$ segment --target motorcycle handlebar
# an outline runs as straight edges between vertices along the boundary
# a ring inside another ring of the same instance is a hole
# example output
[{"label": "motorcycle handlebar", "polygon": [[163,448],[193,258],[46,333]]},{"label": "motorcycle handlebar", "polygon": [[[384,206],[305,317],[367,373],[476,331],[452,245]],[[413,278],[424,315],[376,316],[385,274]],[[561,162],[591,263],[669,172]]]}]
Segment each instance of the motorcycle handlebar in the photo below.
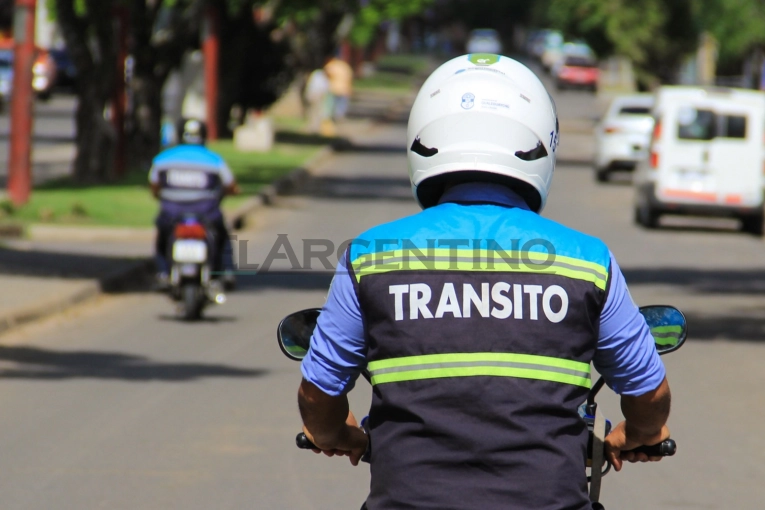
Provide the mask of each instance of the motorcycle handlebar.
[{"label": "motorcycle handlebar", "polygon": [[319,449],[307,438],[306,434],[302,432],[297,434],[296,439],[296,444],[299,449],[305,449],[310,450]]},{"label": "motorcycle handlebar", "polygon": [[675,440],[668,439],[656,445],[648,446],[642,446],[629,451],[631,452],[638,453],[644,453],[650,457],[664,457],[673,456],[676,452],[677,449]]},{"label": "motorcycle handlebar", "polygon": [[[676,442],[672,439],[668,439],[656,445],[648,446],[642,446],[629,451],[636,453],[644,453],[650,457],[667,457],[675,455],[677,449]],[[299,449],[313,450],[318,449],[307,437],[303,432],[297,434],[296,439],[296,444]]]}]

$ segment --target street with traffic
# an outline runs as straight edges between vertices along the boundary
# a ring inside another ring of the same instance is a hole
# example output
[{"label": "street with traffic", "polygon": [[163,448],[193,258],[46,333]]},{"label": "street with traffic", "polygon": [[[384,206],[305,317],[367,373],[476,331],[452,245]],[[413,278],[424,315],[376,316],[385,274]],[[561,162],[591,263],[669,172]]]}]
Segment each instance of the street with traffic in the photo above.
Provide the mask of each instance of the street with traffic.
[{"label": "street with traffic", "polygon": [[[5,333],[0,348],[0,431],[3,508],[358,508],[365,497],[369,481],[368,466],[351,467],[345,459],[330,459],[294,448],[294,437],[301,426],[294,395],[300,378],[299,366],[283,357],[274,337],[279,319],[291,312],[322,305],[333,273],[315,258],[309,268],[295,269],[289,259],[275,259],[267,274],[241,274],[238,290],[224,307],[210,308],[200,324],[178,321],[165,297],[138,289],[101,297],[56,316]],[[765,493],[761,483],[765,462],[759,425],[762,419],[760,359],[765,355],[765,258],[761,239],[738,232],[734,220],[674,219],[658,230],[645,230],[632,223],[633,190],[626,178],[603,184],[593,180],[593,126],[598,110],[595,97],[585,91],[553,91],[562,125],[559,163],[545,216],[604,239],[618,258],[637,304],[672,304],[685,312],[690,328],[688,346],[665,359],[673,390],[672,433],[678,444],[678,454],[657,464],[633,464],[604,478],[604,504],[623,509],[727,508],[733,500],[739,508],[757,508]],[[329,239],[335,247],[373,225],[417,212],[406,175],[404,114],[351,137],[352,143],[313,170],[305,184],[254,215],[254,221],[236,235],[238,264],[262,264],[284,234],[301,262],[309,240]],[[146,239],[96,240],[106,260],[117,246],[124,253],[151,253]],[[71,257],[78,243],[59,240],[21,245],[32,257],[50,251]],[[351,393],[352,410],[362,417],[369,407],[370,390],[364,381]],[[603,398],[606,414],[614,421],[620,416],[616,398]]]}]

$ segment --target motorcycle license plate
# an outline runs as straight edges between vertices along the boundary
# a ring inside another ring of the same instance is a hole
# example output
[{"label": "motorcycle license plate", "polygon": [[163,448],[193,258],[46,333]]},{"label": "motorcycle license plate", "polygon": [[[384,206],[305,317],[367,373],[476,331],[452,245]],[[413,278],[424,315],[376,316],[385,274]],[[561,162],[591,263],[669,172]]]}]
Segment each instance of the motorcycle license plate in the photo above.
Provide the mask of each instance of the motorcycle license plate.
[{"label": "motorcycle license plate", "polygon": [[202,263],[206,261],[207,257],[207,245],[204,241],[196,240],[179,240],[174,242],[173,247],[173,261],[180,263]]}]

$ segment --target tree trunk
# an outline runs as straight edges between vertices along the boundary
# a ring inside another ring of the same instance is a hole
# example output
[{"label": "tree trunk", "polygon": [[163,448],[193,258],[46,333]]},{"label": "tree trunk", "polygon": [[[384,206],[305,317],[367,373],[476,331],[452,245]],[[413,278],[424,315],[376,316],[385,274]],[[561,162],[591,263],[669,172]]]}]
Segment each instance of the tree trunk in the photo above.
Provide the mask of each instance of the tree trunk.
[{"label": "tree trunk", "polygon": [[144,72],[134,75],[132,86],[134,110],[133,115],[133,128],[130,138],[130,164],[132,168],[138,168],[145,170],[149,168],[153,159],[160,150],[160,139],[162,108],[162,89],[165,80],[163,76],[158,77],[152,72]]},{"label": "tree trunk", "polygon": [[76,181],[89,184],[109,181],[115,177],[114,164],[116,141],[116,132],[112,123],[104,118],[104,109],[106,105],[106,101],[96,99],[104,93],[102,84],[93,80],[78,80],[78,105],[76,115],[77,132],[76,137],[77,152],[73,169],[73,176]]},{"label": "tree trunk", "polygon": [[111,13],[113,2],[106,0],[85,0],[86,14],[79,16],[75,10],[75,0],[56,0],[58,19],[66,44],[80,77],[77,87],[78,104],[76,116],[76,137],[77,153],[73,166],[73,178],[79,182],[88,183],[105,182],[113,177],[113,163],[116,135],[113,127],[104,116],[104,110],[113,94],[116,70],[116,49],[113,20]]}]

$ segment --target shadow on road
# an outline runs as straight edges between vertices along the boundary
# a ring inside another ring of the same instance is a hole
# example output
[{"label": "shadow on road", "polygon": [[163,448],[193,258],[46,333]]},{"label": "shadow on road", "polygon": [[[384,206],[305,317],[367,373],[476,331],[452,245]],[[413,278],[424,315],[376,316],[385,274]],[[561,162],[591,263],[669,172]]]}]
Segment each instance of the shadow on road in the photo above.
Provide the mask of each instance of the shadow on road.
[{"label": "shadow on road", "polygon": [[333,143],[333,149],[337,152],[361,153],[378,154],[406,154],[406,148],[403,144],[395,145],[373,144],[356,144],[350,142],[346,143]]},{"label": "shadow on road", "polygon": [[109,275],[122,271],[129,266],[135,266],[135,277],[126,285],[115,285],[105,284],[103,290],[107,292],[124,292],[145,289],[149,281],[148,266],[143,259],[62,253],[46,251],[35,251],[17,250],[0,247],[0,275],[4,274],[18,276],[46,277],[68,279],[108,279]]},{"label": "shadow on road", "polygon": [[753,317],[713,316],[690,313],[685,313],[689,330],[688,341],[703,340],[725,340],[758,342],[765,341],[765,317]]},{"label": "shadow on road", "polygon": [[688,293],[721,294],[765,294],[765,270],[760,269],[742,270],[689,269],[677,268],[653,268],[649,269],[633,268],[622,268],[625,278],[629,285],[652,284],[660,284],[685,287]]},{"label": "shadow on road", "polygon": [[294,194],[321,198],[363,200],[391,200],[412,201],[411,184],[407,178],[388,177],[313,177],[308,179],[302,188],[294,192]]},{"label": "shadow on road", "polygon": [[236,323],[240,318],[233,316],[210,316],[204,315],[199,319],[192,322],[186,321],[179,315],[162,314],[158,316],[158,320],[165,322],[175,322],[181,325],[187,325],[190,327],[200,323],[208,323],[212,324],[223,323]]},{"label": "shadow on road", "polygon": [[302,133],[291,131],[278,131],[275,136],[275,140],[280,143],[284,143],[296,145],[316,145],[314,146],[329,145],[336,152],[384,153],[400,154],[406,152],[406,148],[403,144],[399,145],[369,144],[357,144],[345,137],[327,137],[319,134],[307,133]]},{"label": "shadow on road", "polygon": [[[79,351],[64,352],[32,347],[0,346],[0,362],[6,362],[0,370],[0,378],[11,379],[30,379],[55,380],[81,378],[89,378],[136,381],[157,381],[174,382],[191,381],[207,377],[246,378],[262,377],[270,372],[264,369],[249,369],[217,364],[193,363],[167,363],[151,361],[145,357],[121,353],[109,352]],[[16,365],[8,367],[7,362]]]},{"label": "shadow on road", "polygon": [[556,162],[556,168],[560,169],[562,166],[575,168],[578,170],[593,170],[593,164],[591,160],[577,159],[569,159],[557,157]]},{"label": "shadow on road", "polygon": [[269,291],[275,289],[286,289],[303,291],[310,290],[322,290],[326,291],[329,287],[335,272],[334,270],[329,270],[325,271],[271,271],[260,274],[242,275],[237,275],[237,293]]}]

